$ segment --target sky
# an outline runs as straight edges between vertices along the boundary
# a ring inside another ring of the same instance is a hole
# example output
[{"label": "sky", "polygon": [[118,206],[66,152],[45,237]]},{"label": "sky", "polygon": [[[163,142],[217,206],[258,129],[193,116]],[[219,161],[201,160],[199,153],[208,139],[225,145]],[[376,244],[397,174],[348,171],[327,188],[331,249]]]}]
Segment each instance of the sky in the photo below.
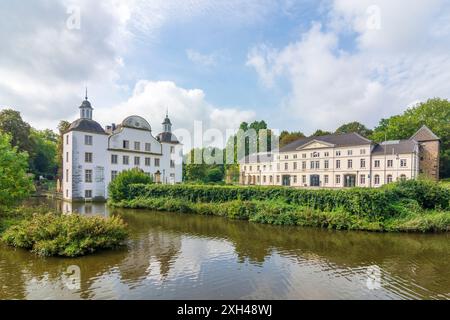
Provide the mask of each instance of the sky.
[{"label": "sky", "polygon": [[111,123],[119,123],[127,116],[135,114],[148,119],[156,135],[161,129],[161,124],[167,109],[174,128],[192,129],[195,121],[202,121],[203,127],[223,130],[237,128],[242,121],[265,120],[271,128],[312,133],[317,129],[334,130],[344,122],[359,121],[370,127],[376,126],[379,120],[402,112],[408,107],[432,97],[450,98],[450,1],[446,0],[228,0],[98,0],[36,0],[32,1],[0,1],[0,109],[12,108],[20,111],[24,119],[35,127],[56,129],[59,120],[76,121],[86,86],[94,111],[94,119],[104,126]]}]

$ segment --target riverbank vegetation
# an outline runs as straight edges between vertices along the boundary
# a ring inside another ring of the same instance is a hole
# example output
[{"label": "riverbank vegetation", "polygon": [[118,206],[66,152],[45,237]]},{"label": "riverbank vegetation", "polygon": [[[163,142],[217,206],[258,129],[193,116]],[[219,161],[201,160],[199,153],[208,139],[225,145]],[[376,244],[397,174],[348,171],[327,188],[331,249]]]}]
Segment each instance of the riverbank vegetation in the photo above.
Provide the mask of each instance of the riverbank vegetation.
[{"label": "riverbank vegetation", "polygon": [[0,213],[0,239],[8,245],[29,250],[41,256],[50,256],[73,257],[90,254],[100,250],[116,248],[122,245],[128,234],[126,225],[121,218],[115,216],[106,218],[98,216],[85,216],[78,214],[71,214],[67,215],[53,211],[44,206],[36,207],[19,206],[9,209],[3,209]]},{"label": "riverbank vegetation", "polygon": [[102,249],[112,249],[120,246],[127,236],[125,223],[119,217],[114,217],[106,218],[98,216],[84,216],[77,214],[66,215],[52,212],[40,212],[32,214],[22,214],[22,219],[13,216],[5,223],[10,225],[2,235],[2,240],[8,245],[29,250],[41,256],[51,256],[74,257],[89,254]]},{"label": "riverbank vegetation", "polygon": [[379,189],[360,188],[333,190],[314,190],[277,187],[216,186],[194,185],[177,185],[133,184],[128,186],[127,196],[122,198],[111,196],[110,203],[115,206],[129,208],[142,208],[161,211],[215,215],[261,223],[283,225],[311,226],[336,229],[380,231],[427,232],[445,232],[450,230],[450,213],[449,209],[450,191],[431,181],[410,180],[391,184]]}]

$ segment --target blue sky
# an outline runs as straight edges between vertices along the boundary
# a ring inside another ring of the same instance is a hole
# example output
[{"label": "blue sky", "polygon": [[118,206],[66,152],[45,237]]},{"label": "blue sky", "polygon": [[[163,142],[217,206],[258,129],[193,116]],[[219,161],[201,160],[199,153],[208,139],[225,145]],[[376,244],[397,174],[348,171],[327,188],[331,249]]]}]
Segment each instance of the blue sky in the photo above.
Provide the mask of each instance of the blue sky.
[{"label": "blue sky", "polygon": [[[237,127],[241,121],[266,120],[272,128],[304,131],[307,135],[318,129],[333,130],[343,123],[358,120],[373,128],[381,118],[403,112],[407,107],[436,96],[448,98],[450,78],[450,4],[444,0],[421,1],[355,0],[251,0],[245,1],[181,0],[103,0],[94,2],[86,0],[38,1],[0,4],[0,36],[4,49],[0,54],[0,108],[12,107],[21,111],[25,119],[38,128],[55,128],[60,119],[75,121],[86,83],[95,109],[93,117],[103,125],[121,120],[132,113],[145,116],[157,132],[167,107],[175,127],[191,130],[195,121],[202,121],[205,128],[216,128],[223,131]],[[67,22],[79,22],[75,28]]]}]

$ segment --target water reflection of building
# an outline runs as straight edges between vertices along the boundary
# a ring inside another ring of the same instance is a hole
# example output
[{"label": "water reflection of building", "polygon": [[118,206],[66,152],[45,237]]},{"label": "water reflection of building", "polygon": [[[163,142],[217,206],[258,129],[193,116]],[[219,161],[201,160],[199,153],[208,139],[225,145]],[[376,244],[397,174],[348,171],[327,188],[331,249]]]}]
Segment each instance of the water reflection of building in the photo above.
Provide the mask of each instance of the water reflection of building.
[{"label": "water reflection of building", "polygon": [[118,267],[120,271],[121,277],[125,282],[135,282],[143,279],[149,277],[159,276],[160,280],[166,279],[181,250],[181,237],[176,234],[172,234],[155,229],[148,233],[144,233],[138,238],[129,240],[129,253],[122,263]]},{"label": "water reflection of building", "polygon": [[61,201],[61,211],[64,213],[76,213],[90,215],[92,214],[97,215],[108,216],[110,212],[106,204],[104,203],[81,203]]}]

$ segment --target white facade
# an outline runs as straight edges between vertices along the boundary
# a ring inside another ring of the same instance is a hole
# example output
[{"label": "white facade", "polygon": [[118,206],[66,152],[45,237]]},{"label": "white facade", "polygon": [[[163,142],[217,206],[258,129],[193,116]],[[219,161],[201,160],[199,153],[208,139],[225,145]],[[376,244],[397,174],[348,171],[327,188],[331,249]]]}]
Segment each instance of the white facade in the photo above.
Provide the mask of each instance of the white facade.
[{"label": "white facade", "polygon": [[92,120],[92,108],[86,98],[80,109],[80,118],[74,122],[63,136],[64,141],[63,152],[63,174],[62,185],[63,199],[68,201],[87,200],[105,200],[108,196],[108,185],[120,172],[134,168],[138,168],[152,177],[156,183],[180,183],[182,179],[182,146],[171,132],[171,123],[167,116],[163,124],[163,132],[155,138],[148,122],[140,116],[131,116],[127,118],[118,126],[108,126],[105,131],[99,124]]},{"label": "white facade", "polygon": [[[298,187],[320,187],[324,188],[361,187],[378,187],[402,179],[413,179],[418,177],[419,171],[419,146],[417,142],[412,140],[388,142],[384,144],[376,144],[358,135],[353,137],[350,133],[348,137],[338,136],[317,137],[303,143],[301,141],[292,147],[283,148],[278,152],[271,154],[260,154],[247,157],[240,162],[240,183],[246,185],[280,185]],[[333,141],[337,140],[336,144],[325,140]]]}]

